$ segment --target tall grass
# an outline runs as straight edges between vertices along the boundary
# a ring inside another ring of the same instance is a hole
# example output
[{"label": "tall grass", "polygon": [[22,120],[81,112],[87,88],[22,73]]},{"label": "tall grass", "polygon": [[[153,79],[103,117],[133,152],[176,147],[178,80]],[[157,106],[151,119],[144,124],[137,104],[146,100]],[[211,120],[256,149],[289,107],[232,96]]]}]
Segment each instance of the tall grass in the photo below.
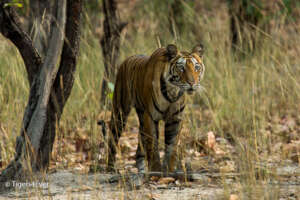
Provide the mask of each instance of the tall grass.
[{"label": "tall grass", "polygon": [[[220,12],[214,7],[207,10],[202,9],[200,14],[189,8],[190,16],[186,18],[191,23],[196,22],[203,42],[206,50],[204,60],[206,67],[206,72],[203,82],[205,92],[190,98],[189,103],[199,105],[200,115],[195,115],[193,109],[186,109],[187,122],[192,136],[196,138],[201,134],[211,131],[222,137],[229,138],[236,143],[238,155],[237,164],[240,171],[249,172],[245,179],[248,184],[255,184],[257,179],[254,161],[260,161],[260,150],[270,144],[267,137],[263,133],[264,129],[272,116],[279,116],[291,114],[298,115],[300,104],[300,68],[299,63],[300,41],[296,29],[278,20],[270,34],[261,33],[259,47],[254,54],[240,60],[230,51],[229,22],[224,6]],[[85,14],[85,22],[82,26],[81,47],[75,82],[71,95],[64,110],[57,137],[68,134],[68,130],[73,130],[79,127],[89,130],[93,140],[100,139],[100,130],[96,125],[97,117],[101,110],[100,99],[100,87],[103,69],[102,55],[98,37],[96,37],[94,24],[89,17]],[[0,137],[1,158],[6,163],[13,158],[15,137],[19,134],[24,108],[27,102],[29,88],[23,61],[14,46],[2,37],[0,37]],[[180,49],[190,50],[198,41],[200,37],[188,31],[178,38],[174,38],[166,26],[167,13],[158,13],[150,2],[146,7],[147,13],[137,5],[136,17],[129,19],[129,24],[122,35],[120,61],[133,54],[151,54],[160,44],[176,43]]]}]

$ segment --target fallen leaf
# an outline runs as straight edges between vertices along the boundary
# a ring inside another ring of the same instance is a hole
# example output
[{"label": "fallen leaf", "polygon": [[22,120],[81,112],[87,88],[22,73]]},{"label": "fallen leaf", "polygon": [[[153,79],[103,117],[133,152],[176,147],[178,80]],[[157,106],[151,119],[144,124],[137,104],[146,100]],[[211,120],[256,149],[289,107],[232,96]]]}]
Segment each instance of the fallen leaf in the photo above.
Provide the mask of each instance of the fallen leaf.
[{"label": "fallen leaf", "polygon": [[160,151],[159,154],[161,158],[164,157],[165,153],[164,151]]},{"label": "fallen leaf", "polygon": [[128,165],[135,165],[136,161],[133,159],[129,160],[126,160],[125,164]]},{"label": "fallen leaf", "polygon": [[130,142],[129,138],[125,137],[121,137],[120,140],[120,142],[121,152],[126,153],[133,151],[135,151],[135,149],[134,145]]},{"label": "fallen leaf", "polygon": [[73,170],[77,171],[81,173],[87,173],[89,171],[89,167],[85,165],[80,164],[76,164],[75,168],[74,166],[73,169]]},{"label": "fallen leaf", "polygon": [[80,187],[80,191],[88,191],[93,190],[93,188],[89,186],[84,185]]},{"label": "fallen leaf", "polygon": [[67,142],[66,147],[69,152],[76,152],[76,146],[74,144],[68,143]]},{"label": "fallen leaf", "polygon": [[175,180],[173,177],[163,177],[158,180],[158,184],[168,184],[176,181]]},{"label": "fallen leaf", "polygon": [[159,177],[155,176],[151,176],[150,179],[150,180],[155,182],[159,180]]},{"label": "fallen leaf", "polygon": [[229,198],[229,200],[239,200],[239,199],[238,195],[234,194],[231,194]]},{"label": "fallen leaf", "polygon": [[148,193],[150,194],[146,194],[145,197],[150,200],[154,200],[159,199],[160,195],[158,194]]},{"label": "fallen leaf", "polygon": [[286,144],[283,145],[282,150],[282,154],[283,158],[287,158],[290,159],[295,162],[298,163],[300,162],[300,141],[292,141],[292,143]]},{"label": "fallen leaf", "polygon": [[222,149],[217,146],[215,146],[214,150],[217,155],[225,155],[226,154]]},{"label": "fallen leaf", "polygon": [[211,131],[207,133],[207,147],[211,149],[214,149],[216,142],[215,136],[213,132]]}]

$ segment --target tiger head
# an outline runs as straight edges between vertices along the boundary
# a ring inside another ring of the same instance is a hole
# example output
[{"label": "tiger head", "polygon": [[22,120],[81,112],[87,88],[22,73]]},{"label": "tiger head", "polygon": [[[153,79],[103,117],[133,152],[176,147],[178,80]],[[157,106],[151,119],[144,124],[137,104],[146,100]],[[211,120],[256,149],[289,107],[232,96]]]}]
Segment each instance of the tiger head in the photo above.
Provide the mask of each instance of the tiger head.
[{"label": "tiger head", "polygon": [[186,91],[190,94],[197,90],[201,89],[202,87],[200,84],[200,82],[203,77],[205,69],[203,62],[203,54],[204,52],[203,45],[197,45],[192,49],[191,53],[183,51],[181,52],[178,51],[176,45],[171,44],[166,47],[166,56],[168,60],[169,66],[167,74],[164,79],[175,86],[179,87],[181,91]]}]

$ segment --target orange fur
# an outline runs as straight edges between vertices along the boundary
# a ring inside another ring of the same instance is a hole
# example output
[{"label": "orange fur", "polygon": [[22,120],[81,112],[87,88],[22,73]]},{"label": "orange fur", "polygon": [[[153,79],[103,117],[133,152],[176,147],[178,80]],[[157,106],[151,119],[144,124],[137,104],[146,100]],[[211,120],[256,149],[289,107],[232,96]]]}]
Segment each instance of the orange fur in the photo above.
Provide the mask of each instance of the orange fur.
[{"label": "orange fur", "polygon": [[[158,120],[165,120],[165,142],[166,148],[165,158],[163,164],[163,169],[169,171],[174,170],[174,162],[176,159],[176,151],[174,150],[181,125],[182,112],[185,105],[185,92],[192,92],[200,87],[199,83],[204,73],[204,67],[202,60],[203,47],[194,49],[191,53],[177,51],[176,45],[170,45],[166,48],[159,48],[150,56],[132,56],[126,59],[121,65],[118,72],[115,87],[113,99],[113,109],[110,127],[112,134],[109,141],[109,167],[113,168],[113,164],[115,160],[116,148],[117,143],[126,123],[127,117],[132,107],[135,107],[140,121],[140,139],[137,154],[137,166],[140,171],[144,171],[147,166],[149,170],[160,171],[162,168],[160,161],[158,150]],[[147,165],[143,162],[147,160]]]}]

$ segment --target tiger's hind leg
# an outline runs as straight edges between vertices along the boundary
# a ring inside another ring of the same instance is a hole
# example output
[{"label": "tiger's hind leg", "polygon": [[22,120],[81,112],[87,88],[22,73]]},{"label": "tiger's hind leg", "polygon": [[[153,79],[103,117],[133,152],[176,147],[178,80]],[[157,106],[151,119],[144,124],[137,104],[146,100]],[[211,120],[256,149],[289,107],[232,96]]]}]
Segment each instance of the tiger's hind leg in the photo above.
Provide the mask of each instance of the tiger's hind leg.
[{"label": "tiger's hind leg", "polygon": [[142,117],[143,117],[143,111],[136,108],[136,110],[139,120],[139,130],[138,141],[138,145],[136,153],[136,166],[139,172],[145,172],[145,154],[144,149],[142,145],[141,134],[144,125]]}]

